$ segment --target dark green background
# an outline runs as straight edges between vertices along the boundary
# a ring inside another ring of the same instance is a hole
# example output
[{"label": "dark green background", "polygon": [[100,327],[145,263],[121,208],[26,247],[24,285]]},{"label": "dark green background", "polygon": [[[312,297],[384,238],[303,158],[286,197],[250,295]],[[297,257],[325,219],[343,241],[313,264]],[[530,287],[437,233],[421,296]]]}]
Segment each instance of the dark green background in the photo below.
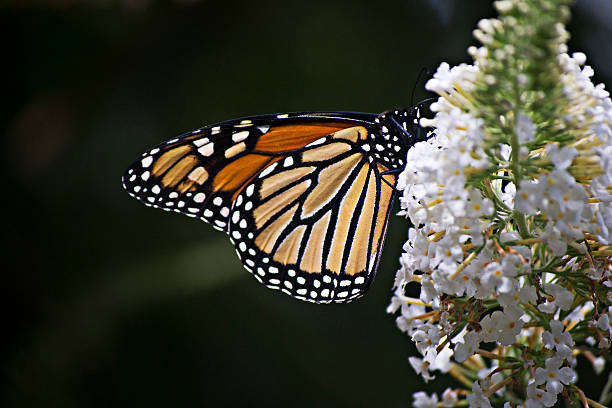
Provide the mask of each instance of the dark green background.
[{"label": "dark green background", "polygon": [[[2,199],[4,206],[5,263],[1,312],[4,344],[0,358],[0,406],[106,407],[111,406],[357,406],[408,406],[410,394],[423,386],[406,361],[414,351],[407,336],[399,332],[385,311],[408,224],[394,215],[377,280],[367,297],[351,304],[322,306],[303,303],[262,287],[242,269],[227,238],[200,222],[144,207],[121,190],[120,177],[126,166],[149,146],[206,124],[247,115],[300,110],[347,110],[377,112],[411,103],[410,94],[421,67],[435,69],[440,62],[469,62],[465,48],[475,43],[470,34],[479,19],[495,15],[488,1],[236,1],[61,0],[57,1],[5,1],[0,4],[4,74],[2,121]],[[597,80],[612,83],[610,14],[601,1],[584,2],[572,21],[572,50],[585,50],[598,75]],[[416,100],[428,97],[419,83]],[[445,384],[437,379],[433,387],[440,391]]]}]

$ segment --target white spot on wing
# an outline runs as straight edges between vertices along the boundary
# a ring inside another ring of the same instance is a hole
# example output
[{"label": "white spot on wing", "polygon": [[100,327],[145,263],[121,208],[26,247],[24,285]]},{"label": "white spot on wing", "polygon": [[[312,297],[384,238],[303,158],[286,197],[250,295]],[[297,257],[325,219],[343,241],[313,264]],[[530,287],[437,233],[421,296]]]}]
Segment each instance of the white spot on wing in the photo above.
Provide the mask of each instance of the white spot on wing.
[{"label": "white spot on wing", "polygon": [[234,133],[232,136],[232,140],[237,143],[242,141],[248,137],[249,135],[249,131],[242,131],[240,132]]},{"label": "white spot on wing", "polygon": [[284,160],[283,165],[284,167],[288,167],[293,165],[294,161],[292,157],[288,157]]},{"label": "white spot on wing", "polygon": [[322,137],[322,138],[316,140],[305,146],[306,148],[319,145],[324,143],[326,141],[326,137]]},{"label": "white spot on wing", "polygon": [[141,164],[142,162],[142,167],[145,168],[149,167],[152,163],[153,162],[153,158],[152,156],[148,156],[143,159],[142,158]]},{"label": "white spot on wing", "polygon": [[259,177],[262,178],[270,174],[276,168],[277,164],[276,162],[269,166],[260,173]]},{"label": "white spot on wing", "polygon": [[194,141],[193,143],[196,147],[200,147],[208,143],[209,143],[210,140],[209,139],[205,137]]},{"label": "white spot on wing", "polygon": [[213,154],[214,150],[214,143],[211,142],[199,148],[198,151],[202,155],[207,157]]}]

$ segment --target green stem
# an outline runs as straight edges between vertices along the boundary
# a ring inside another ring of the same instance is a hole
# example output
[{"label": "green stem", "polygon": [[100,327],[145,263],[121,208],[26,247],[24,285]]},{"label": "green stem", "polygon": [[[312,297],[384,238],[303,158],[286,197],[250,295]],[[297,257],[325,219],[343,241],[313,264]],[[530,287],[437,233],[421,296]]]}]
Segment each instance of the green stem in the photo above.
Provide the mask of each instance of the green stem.
[{"label": "green stem", "polygon": [[[514,183],[518,193],[521,179],[521,168],[520,145],[517,134],[515,129],[512,129],[511,144],[511,155],[510,159],[511,163],[512,175]],[[524,239],[529,238],[529,233],[526,221],[525,215],[515,210],[513,213],[513,217],[516,221],[519,234]],[[516,91],[516,99],[517,105],[520,101],[520,91],[517,85],[515,85]],[[518,110],[514,109],[514,120],[516,123],[518,116]]]}]

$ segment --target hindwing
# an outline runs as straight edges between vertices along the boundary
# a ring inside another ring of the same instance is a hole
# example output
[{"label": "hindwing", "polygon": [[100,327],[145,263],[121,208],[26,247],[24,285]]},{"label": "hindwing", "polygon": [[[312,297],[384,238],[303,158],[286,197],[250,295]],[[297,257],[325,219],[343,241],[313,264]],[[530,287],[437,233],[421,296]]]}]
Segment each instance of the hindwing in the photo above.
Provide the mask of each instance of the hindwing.
[{"label": "hindwing", "polygon": [[269,166],[246,186],[238,195],[232,209],[229,230],[230,238],[242,262],[260,282],[298,298],[319,303],[344,302],[363,295],[373,280],[386,230],[387,220],[393,197],[393,189],[381,180],[384,176],[392,186],[395,182],[395,175],[380,175],[386,168],[369,160],[358,144],[368,134],[364,127],[352,127],[319,139],[299,151]]}]

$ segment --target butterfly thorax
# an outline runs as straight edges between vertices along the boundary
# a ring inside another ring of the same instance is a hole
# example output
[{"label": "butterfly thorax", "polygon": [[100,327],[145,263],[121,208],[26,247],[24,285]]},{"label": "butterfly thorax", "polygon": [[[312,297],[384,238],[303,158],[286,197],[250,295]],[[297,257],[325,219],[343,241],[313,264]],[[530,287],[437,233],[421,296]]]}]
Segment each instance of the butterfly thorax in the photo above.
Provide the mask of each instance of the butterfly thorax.
[{"label": "butterfly thorax", "polygon": [[374,159],[384,165],[390,170],[403,169],[405,165],[405,161],[408,149],[419,140],[417,118],[417,109],[413,107],[401,109],[395,109],[383,112],[375,119],[376,129],[370,134],[370,143],[371,153]]}]

